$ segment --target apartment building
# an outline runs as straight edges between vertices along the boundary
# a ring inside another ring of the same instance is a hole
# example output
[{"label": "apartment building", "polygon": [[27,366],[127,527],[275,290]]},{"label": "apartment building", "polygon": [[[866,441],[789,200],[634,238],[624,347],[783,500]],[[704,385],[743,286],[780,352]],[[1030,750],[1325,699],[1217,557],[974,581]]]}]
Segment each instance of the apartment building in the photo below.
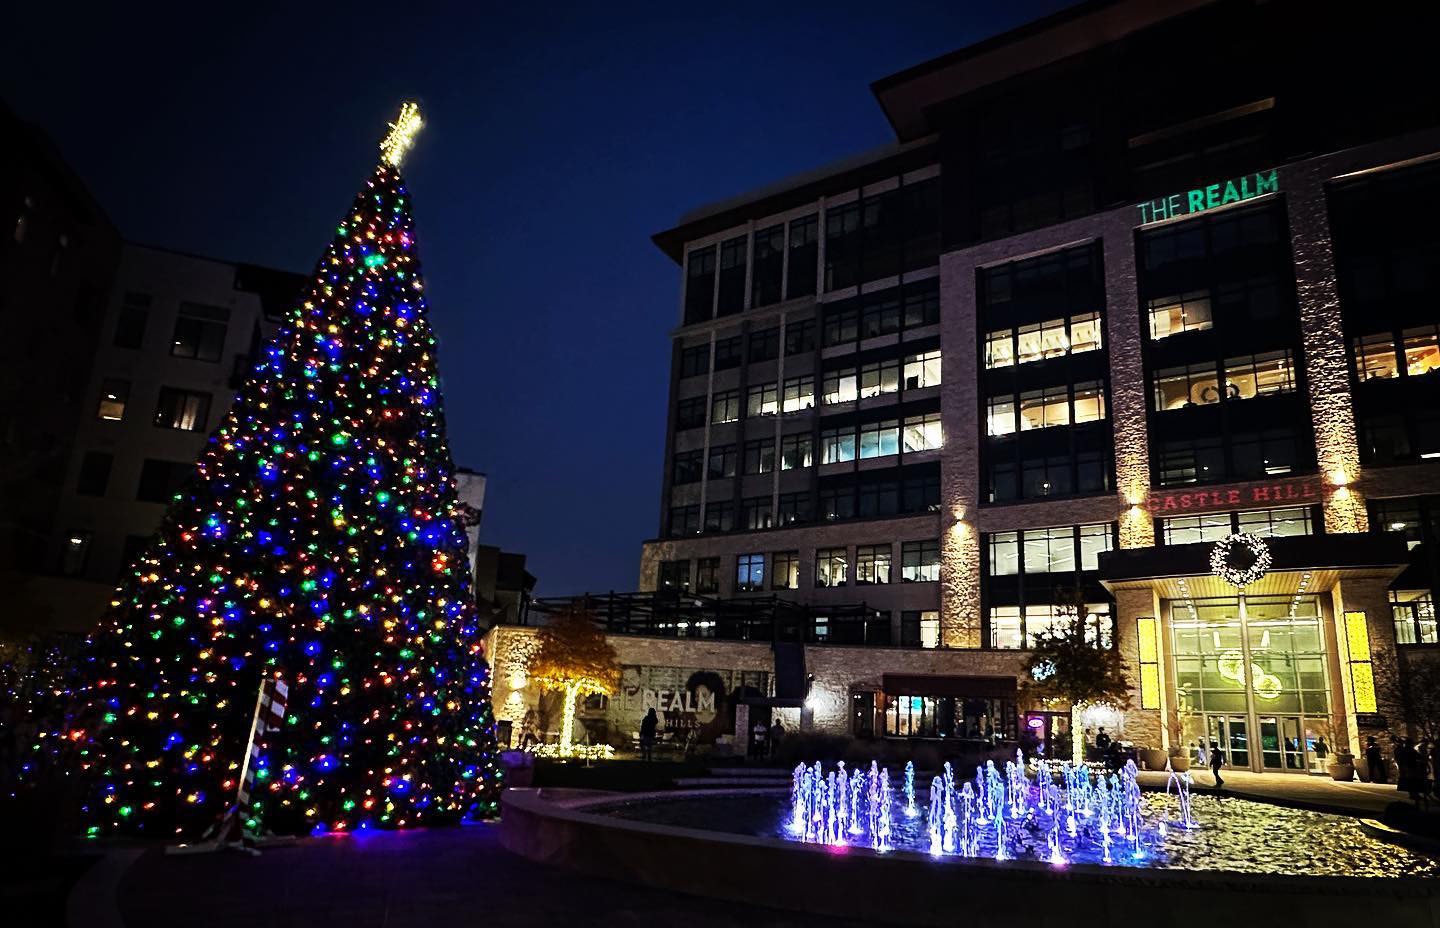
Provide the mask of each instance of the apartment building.
[{"label": "apartment building", "polygon": [[[897,138],[891,146],[688,214],[654,241],[680,268],[659,523],[640,560],[645,621],[610,623],[615,634],[663,637],[669,664],[720,667],[730,646],[736,673],[764,664],[781,679],[784,647],[803,649],[804,701],[751,692],[749,702],[797,707],[807,727],[862,736],[969,739],[978,731],[1068,740],[1069,714],[1026,705],[1020,686],[1026,651],[1080,590],[1100,646],[1121,649],[1135,685],[1131,709],[1105,717],[1129,739],[1159,748],[1218,739],[1240,768],[1318,772],[1325,744],[1358,746],[1418,722],[1405,690],[1411,667],[1436,655],[1435,561],[1440,521],[1440,287],[1440,115],[1427,88],[1421,34],[1389,16],[1355,17],[1297,2],[1091,2],[877,81],[872,89]],[[1262,568],[1237,587],[1233,566]]]}]

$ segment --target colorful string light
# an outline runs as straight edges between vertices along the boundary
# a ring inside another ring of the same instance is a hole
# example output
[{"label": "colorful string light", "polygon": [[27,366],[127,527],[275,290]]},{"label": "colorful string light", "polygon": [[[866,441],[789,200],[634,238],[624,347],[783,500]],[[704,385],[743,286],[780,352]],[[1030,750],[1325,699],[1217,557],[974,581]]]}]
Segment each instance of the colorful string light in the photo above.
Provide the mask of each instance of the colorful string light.
[{"label": "colorful string light", "polygon": [[436,354],[415,244],[411,204],[397,165],[420,122],[408,106],[387,138],[380,162],[336,231],[305,295],[263,355],[166,515],[162,528],[119,591],[84,656],[75,712],[61,733],[87,786],[84,807],[90,834],[198,835],[217,820],[234,797],[254,700],[262,676],[277,675],[291,687],[286,725],[265,744],[251,826],[287,833],[413,826],[494,811],[498,782],[489,683],[467,570],[466,539],[446,434]]}]

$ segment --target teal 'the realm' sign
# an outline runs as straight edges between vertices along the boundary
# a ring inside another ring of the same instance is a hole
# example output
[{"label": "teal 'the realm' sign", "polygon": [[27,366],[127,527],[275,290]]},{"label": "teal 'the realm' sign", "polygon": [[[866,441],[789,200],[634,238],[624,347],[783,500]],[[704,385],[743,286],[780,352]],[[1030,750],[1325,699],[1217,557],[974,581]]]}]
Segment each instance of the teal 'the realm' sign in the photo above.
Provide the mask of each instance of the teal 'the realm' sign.
[{"label": "teal 'the realm' sign", "polygon": [[1141,225],[1193,214],[1279,191],[1277,169],[1266,171],[1237,178],[1138,204]]}]

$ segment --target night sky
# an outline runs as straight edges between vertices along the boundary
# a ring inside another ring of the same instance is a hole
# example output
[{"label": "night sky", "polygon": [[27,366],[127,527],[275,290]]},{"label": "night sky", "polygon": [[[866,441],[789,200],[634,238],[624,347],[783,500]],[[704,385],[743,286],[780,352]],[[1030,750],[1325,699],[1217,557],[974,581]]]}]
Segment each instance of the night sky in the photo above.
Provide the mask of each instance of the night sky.
[{"label": "night sky", "polygon": [[406,166],[440,354],[455,461],[490,475],[481,541],[528,554],[541,596],[636,587],[640,542],[657,534],[669,355],[667,333],[678,320],[679,271],[648,239],[690,209],[894,141],[868,86],[873,80],[1062,8],[1063,1],[746,4],[315,4],[340,15],[227,4],[227,19],[193,5],[162,11],[124,3],[104,13],[52,2],[50,14],[12,9],[0,46],[0,96],[23,117],[45,127],[128,240],[308,272],[375,160],[375,145],[402,98],[420,99],[429,122]]}]

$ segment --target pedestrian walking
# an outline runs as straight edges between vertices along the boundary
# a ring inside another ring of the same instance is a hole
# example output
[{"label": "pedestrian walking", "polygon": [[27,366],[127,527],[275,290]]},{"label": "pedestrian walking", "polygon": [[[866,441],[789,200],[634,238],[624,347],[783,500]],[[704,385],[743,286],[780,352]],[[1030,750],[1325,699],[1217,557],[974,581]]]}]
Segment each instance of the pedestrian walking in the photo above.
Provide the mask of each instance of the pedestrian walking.
[{"label": "pedestrian walking", "polygon": [[1225,755],[1217,741],[1212,740],[1210,744],[1209,757],[1209,764],[1214,780],[1215,789],[1223,789],[1224,781],[1220,774],[1221,767],[1225,764]]}]

